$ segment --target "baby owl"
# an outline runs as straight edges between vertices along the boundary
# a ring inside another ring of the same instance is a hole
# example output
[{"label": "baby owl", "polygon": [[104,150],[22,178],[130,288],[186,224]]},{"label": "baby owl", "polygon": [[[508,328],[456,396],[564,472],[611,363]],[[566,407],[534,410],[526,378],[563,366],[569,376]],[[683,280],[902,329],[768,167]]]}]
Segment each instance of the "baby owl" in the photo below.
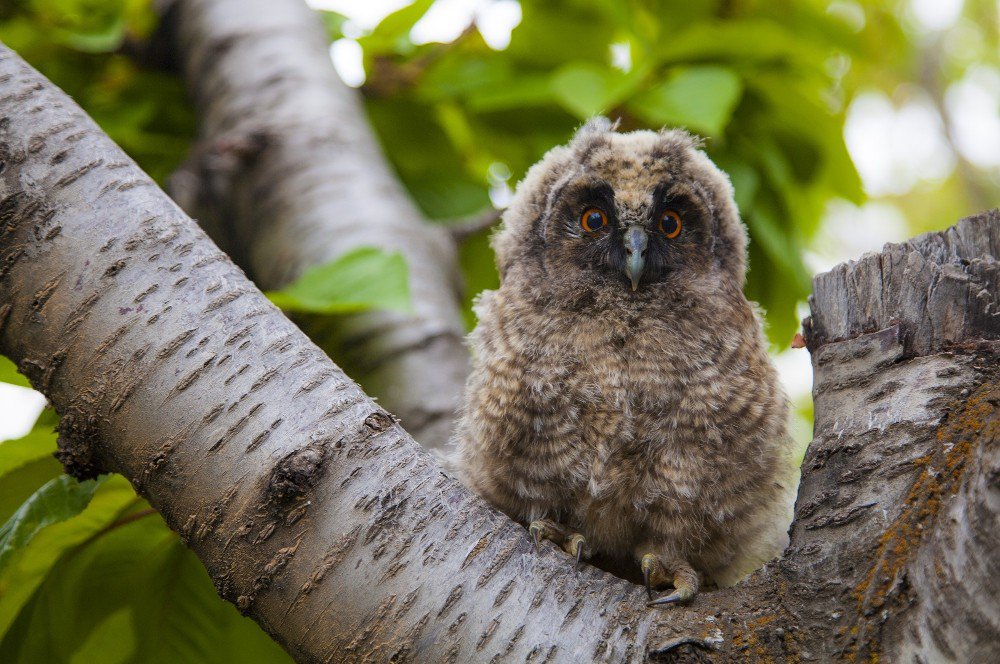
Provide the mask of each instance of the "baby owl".
[{"label": "baby owl", "polygon": [[496,507],[527,526],[536,542],[549,538],[577,559],[595,555],[613,565],[639,565],[652,601],[654,587],[672,585],[673,590],[650,604],[664,604],[691,599],[701,584],[733,585],[785,547],[798,475],[786,429],[786,399],[766,352],[760,319],[743,294],[747,242],[728,178],[711,162],[691,136],[679,130],[620,132],[602,117],[583,126],[568,145],[552,149],[524,177],[493,241],[502,282],[498,290],[481,294],[475,307],[480,322],[471,336],[475,362],[456,436],[456,462],[464,481]]}]

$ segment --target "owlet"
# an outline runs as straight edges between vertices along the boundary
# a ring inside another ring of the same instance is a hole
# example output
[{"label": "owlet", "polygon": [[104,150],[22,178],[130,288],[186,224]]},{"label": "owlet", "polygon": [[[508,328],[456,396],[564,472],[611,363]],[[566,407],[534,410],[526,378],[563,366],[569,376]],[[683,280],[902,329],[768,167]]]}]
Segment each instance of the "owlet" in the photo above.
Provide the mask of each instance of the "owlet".
[{"label": "owlet", "polygon": [[[639,565],[653,605],[689,600],[702,584],[731,585],[781,552],[786,543],[798,476],[786,427],[787,402],[768,357],[759,315],[743,294],[747,240],[728,178],[713,164],[690,135],[678,130],[621,132],[601,117],[581,128],[568,145],[554,148],[523,178],[493,240],[501,282],[498,290],[481,294],[475,308],[480,322],[470,337],[475,361],[456,435],[456,462],[464,481],[496,507],[527,526],[535,540],[551,539],[575,558],[598,556],[610,565]],[[653,589],[670,585],[673,590],[653,602]]]}]

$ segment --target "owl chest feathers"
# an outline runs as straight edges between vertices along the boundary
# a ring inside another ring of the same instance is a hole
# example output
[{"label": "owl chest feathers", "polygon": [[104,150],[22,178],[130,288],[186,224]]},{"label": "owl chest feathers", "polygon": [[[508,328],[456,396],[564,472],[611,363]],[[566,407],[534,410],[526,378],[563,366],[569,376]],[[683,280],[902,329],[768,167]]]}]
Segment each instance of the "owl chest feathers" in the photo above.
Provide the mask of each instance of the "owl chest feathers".
[{"label": "owl chest feathers", "polygon": [[[473,337],[477,366],[464,425],[476,429],[465,434],[477,448],[470,461],[483,467],[469,470],[490,499],[517,518],[560,517],[586,528],[595,540],[620,541],[623,529],[642,530],[647,515],[682,511],[685,505],[699,505],[701,519],[723,521],[732,510],[732,497],[724,493],[732,476],[745,477],[765,466],[769,438],[779,437],[784,404],[761,347],[757,322],[750,312],[746,330],[720,330],[699,320],[686,321],[668,316],[551,316],[542,311],[504,310],[503,301],[491,301],[489,315]],[[768,394],[775,403],[771,413],[764,413],[758,404],[768,404]]]}]

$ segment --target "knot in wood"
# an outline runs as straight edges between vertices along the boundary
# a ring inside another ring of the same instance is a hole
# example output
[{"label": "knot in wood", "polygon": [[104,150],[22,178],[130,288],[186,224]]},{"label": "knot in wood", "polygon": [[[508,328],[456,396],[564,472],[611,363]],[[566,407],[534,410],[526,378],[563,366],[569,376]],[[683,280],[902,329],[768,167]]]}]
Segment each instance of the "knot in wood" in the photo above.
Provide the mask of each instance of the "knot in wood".
[{"label": "knot in wood", "polygon": [[101,463],[96,457],[95,449],[98,443],[98,418],[94,416],[87,416],[69,412],[63,415],[58,426],[57,449],[54,455],[63,465],[67,474],[81,481],[95,478],[106,471]]},{"label": "knot in wood", "polygon": [[272,472],[269,487],[270,496],[276,501],[283,502],[299,497],[308,491],[316,482],[320,475],[323,463],[326,457],[326,445],[321,441],[312,443],[289,454],[278,463]]},{"label": "knot in wood", "polygon": [[392,426],[393,420],[389,414],[383,411],[376,411],[368,416],[364,421],[364,428],[369,435],[375,435],[383,432]]}]

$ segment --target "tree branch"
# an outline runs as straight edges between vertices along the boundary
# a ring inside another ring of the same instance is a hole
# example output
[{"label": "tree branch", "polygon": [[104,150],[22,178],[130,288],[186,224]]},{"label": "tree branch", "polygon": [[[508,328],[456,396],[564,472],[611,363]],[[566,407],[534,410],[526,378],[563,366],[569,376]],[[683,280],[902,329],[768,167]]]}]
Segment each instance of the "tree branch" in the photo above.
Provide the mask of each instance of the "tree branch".
[{"label": "tree branch", "polygon": [[624,659],[664,615],[645,613],[641,588],[591,568],[580,574],[550,547],[538,557],[524,531],[445,475],[421,448],[262,295],[188,217],[67,98],[5,47],[0,50],[0,162],[0,347],[50,399],[62,417],[59,454],[77,477],[113,470],[126,476],[204,562],[221,595],[255,619],[299,661],[390,660],[468,661],[498,654],[523,659],[531,653],[589,654],[600,648],[612,659]]},{"label": "tree branch", "polygon": [[[108,470],[124,473],[204,562],[220,593],[256,620],[300,661],[784,661],[893,656],[930,648],[996,660],[1000,641],[992,603],[977,608],[958,600],[989,576],[997,563],[996,534],[985,527],[996,515],[997,347],[997,211],[965,220],[945,233],[928,235],[818,277],[808,335],[816,372],[817,437],[808,453],[787,554],[733,589],[703,593],[689,606],[647,610],[642,588],[585,565],[580,571],[549,542],[536,554],[525,532],[445,475],[425,452],[253,287],[223,253],[68,99],[5,47],[0,50],[0,347],[51,400],[62,417],[59,454],[77,476]],[[935,592],[937,551],[949,545],[956,538],[945,576],[956,594]],[[955,571],[963,559],[988,562],[982,570]],[[964,511],[967,526],[942,518]],[[951,608],[946,630],[939,629],[944,606]]]},{"label": "tree branch", "polygon": [[425,445],[439,448],[447,441],[469,367],[459,300],[461,286],[455,246],[446,230],[423,219],[389,168],[367,123],[358,95],[339,80],[330,61],[327,40],[316,15],[299,0],[177,0],[175,59],[181,63],[201,119],[201,146],[173,180],[172,192],[182,207],[200,219],[208,231],[262,289],[280,289],[309,266],[325,263],[360,245],[403,252],[409,266],[414,315],[379,312],[330,321],[304,317],[298,320],[313,339],[329,352]]}]

